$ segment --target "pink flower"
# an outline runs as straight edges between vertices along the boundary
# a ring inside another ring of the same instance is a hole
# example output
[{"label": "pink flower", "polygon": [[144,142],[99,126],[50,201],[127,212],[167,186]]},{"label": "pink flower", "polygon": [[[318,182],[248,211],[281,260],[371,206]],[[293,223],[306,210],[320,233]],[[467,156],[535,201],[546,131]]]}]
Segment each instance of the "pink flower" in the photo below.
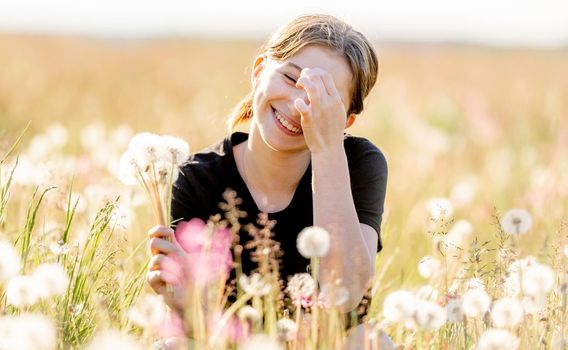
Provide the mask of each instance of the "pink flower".
[{"label": "pink flower", "polygon": [[[220,331],[222,342],[227,341],[233,343],[239,343],[245,340],[248,336],[248,330],[246,326],[242,324],[240,320],[237,317],[233,316],[228,320]],[[209,327],[212,331],[212,333],[216,333],[216,328],[219,327],[219,322],[222,316],[222,313],[215,313],[209,320]]]},{"label": "pink flower", "polygon": [[185,264],[190,281],[195,281],[199,283],[207,284],[220,277],[228,278],[233,265],[233,261],[231,252],[232,240],[232,235],[229,229],[223,228],[211,228],[205,224],[202,220],[195,218],[187,222],[182,222],[178,223],[175,234],[177,240],[186,253],[187,252]]}]

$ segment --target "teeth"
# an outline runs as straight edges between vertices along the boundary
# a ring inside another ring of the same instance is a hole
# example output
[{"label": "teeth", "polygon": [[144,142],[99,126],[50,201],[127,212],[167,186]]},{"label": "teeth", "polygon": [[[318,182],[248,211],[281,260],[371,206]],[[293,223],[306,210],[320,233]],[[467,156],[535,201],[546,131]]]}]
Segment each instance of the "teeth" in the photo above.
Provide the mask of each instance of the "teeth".
[{"label": "teeth", "polygon": [[277,118],[285,128],[295,133],[301,133],[301,129],[297,127],[294,126],[286,120],[275,110],[275,114]]}]

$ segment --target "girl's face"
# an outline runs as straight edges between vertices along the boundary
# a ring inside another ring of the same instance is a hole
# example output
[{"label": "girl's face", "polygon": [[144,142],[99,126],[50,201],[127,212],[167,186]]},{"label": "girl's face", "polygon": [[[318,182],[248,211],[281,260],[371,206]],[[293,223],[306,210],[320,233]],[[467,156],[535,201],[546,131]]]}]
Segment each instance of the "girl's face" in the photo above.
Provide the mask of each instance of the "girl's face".
[{"label": "girl's face", "polygon": [[266,144],[275,151],[290,152],[305,151],[307,147],[301,128],[301,116],[299,111],[295,108],[294,101],[299,98],[303,99],[308,106],[310,103],[305,90],[296,86],[296,82],[304,68],[320,68],[331,74],[336,88],[340,94],[345,109],[344,113],[347,119],[347,111],[350,101],[352,74],[346,59],[334,50],[320,45],[308,45],[288,59],[281,62],[272,60],[263,55],[257,57],[253,69],[252,77],[254,89],[253,108],[254,113],[253,120],[254,127],[250,132],[258,131]]}]

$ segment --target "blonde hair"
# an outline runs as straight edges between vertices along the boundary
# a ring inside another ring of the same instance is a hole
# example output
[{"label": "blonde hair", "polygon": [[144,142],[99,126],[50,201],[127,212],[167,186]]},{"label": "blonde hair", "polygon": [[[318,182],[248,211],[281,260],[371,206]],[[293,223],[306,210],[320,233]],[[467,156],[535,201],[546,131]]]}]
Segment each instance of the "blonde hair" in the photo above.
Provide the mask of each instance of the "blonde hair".
[{"label": "blonde hair", "polygon": [[[313,44],[321,45],[335,50],[345,57],[353,75],[351,99],[347,114],[359,114],[363,109],[363,101],[367,96],[376,82],[378,75],[378,61],[374,49],[365,36],[343,21],[333,16],[316,14],[300,16],[278,30],[270,38],[259,50],[270,58],[277,61],[283,61],[291,57],[304,47]],[[254,89],[242,99],[234,110],[229,122],[229,128],[231,132],[240,124],[251,119],[253,115],[252,103],[254,94]]]}]

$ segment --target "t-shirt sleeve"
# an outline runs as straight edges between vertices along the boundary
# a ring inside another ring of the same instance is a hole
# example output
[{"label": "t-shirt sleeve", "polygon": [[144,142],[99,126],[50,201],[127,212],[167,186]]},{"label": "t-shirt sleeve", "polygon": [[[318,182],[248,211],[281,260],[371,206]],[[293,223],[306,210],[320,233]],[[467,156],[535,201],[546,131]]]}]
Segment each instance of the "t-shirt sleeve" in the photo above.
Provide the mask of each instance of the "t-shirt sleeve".
[{"label": "t-shirt sleeve", "polygon": [[373,144],[370,141],[362,139],[353,149],[353,159],[350,163],[350,169],[351,185],[354,202],[359,221],[374,228],[378,235],[377,253],[382,249],[381,234],[381,229],[382,215],[384,211],[384,205],[388,172],[387,162],[385,157],[381,151]]}]

